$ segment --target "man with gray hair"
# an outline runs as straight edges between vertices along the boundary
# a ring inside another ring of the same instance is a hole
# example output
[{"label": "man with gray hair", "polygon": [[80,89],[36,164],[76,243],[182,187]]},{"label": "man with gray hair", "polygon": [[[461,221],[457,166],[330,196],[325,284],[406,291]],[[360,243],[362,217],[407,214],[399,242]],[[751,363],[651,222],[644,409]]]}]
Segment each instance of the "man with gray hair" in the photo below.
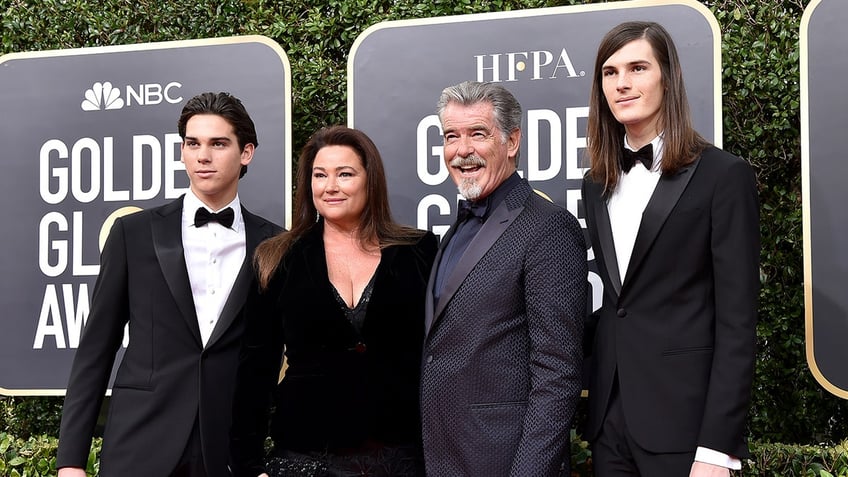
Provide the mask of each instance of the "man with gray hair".
[{"label": "man with gray hair", "polygon": [[444,160],[462,196],[457,220],[444,238],[429,281],[426,305],[426,335],[422,362],[421,403],[424,451],[427,476],[535,476],[569,475],[569,430],[581,389],[582,331],[587,291],[586,247],[579,222],[566,210],[540,197],[517,172],[522,113],[520,104],[507,89],[492,83],[466,82],[443,90],[437,109],[444,135]]}]

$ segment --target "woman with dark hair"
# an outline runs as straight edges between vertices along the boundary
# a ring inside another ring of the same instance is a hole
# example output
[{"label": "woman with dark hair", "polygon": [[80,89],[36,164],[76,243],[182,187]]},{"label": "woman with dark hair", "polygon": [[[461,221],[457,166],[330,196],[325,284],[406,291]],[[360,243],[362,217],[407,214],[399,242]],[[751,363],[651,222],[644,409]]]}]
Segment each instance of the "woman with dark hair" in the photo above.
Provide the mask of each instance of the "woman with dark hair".
[{"label": "woman with dark hair", "polygon": [[[312,476],[361,475],[422,476],[418,387],[424,326],[424,292],[438,244],[434,234],[396,224],[391,217],[384,169],[376,146],[364,133],[341,125],[318,130],[304,147],[298,165],[295,213],[291,230],[280,234],[259,245],[255,257],[259,288],[246,305],[247,321],[236,392],[231,446],[235,475],[255,477],[262,474]],[[273,451],[270,460],[265,461],[264,444],[268,431],[269,416]],[[280,372],[284,350],[287,366],[281,381]]]}]

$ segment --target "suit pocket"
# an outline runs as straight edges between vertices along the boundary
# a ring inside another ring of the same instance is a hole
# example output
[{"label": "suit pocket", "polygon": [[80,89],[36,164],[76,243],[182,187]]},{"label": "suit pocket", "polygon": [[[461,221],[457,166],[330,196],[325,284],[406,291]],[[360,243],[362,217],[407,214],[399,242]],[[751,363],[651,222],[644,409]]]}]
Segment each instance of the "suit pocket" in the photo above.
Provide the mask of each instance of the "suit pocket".
[{"label": "suit pocket", "polygon": [[472,424],[470,439],[476,439],[488,446],[502,447],[508,455],[510,449],[514,450],[520,436],[527,405],[527,401],[508,401],[506,402],[479,403],[470,405],[471,420]]},{"label": "suit pocket", "polygon": [[692,214],[703,215],[708,208],[700,204],[679,204],[674,210],[674,214]]},{"label": "suit pocket", "polygon": [[662,358],[658,364],[663,375],[671,380],[666,382],[669,386],[664,389],[663,401],[668,409],[668,416],[669,422],[689,423],[697,427],[697,423],[692,420],[696,417],[699,424],[709,384],[713,358],[713,347],[707,346],[670,349],[662,352]]},{"label": "suit pocket", "polygon": [[143,369],[137,366],[131,366],[128,364],[123,363],[119,369],[112,387],[114,389],[124,389],[146,391],[152,391],[156,388],[151,377],[153,371],[149,369]]},{"label": "suit pocket", "polygon": [[702,354],[706,353],[711,354],[713,351],[713,347],[707,346],[700,347],[695,347],[681,348],[666,350],[662,352],[662,356],[669,356],[667,357],[682,355],[698,354]]},{"label": "suit pocket", "polygon": [[158,414],[155,409],[156,396],[151,390],[131,387],[116,386],[112,387],[112,392],[109,403],[104,436],[109,437],[110,446],[115,446],[132,439],[132,435],[137,435],[138,430],[150,425],[150,420],[154,414]]},{"label": "suit pocket", "polygon": [[[710,211],[701,207],[677,207],[668,216],[664,228],[668,230],[672,230],[676,233],[686,233],[687,237],[710,237],[709,228],[711,223],[708,219]],[[693,247],[700,244],[689,244]],[[680,235],[670,235],[676,237]]]},{"label": "suit pocket", "polygon": [[123,383],[119,384],[116,382],[112,388],[113,390],[124,389],[140,391],[145,391],[150,392],[154,390],[153,386],[148,384],[148,385],[129,383]]},{"label": "suit pocket", "polygon": [[504,402],[500,402],[480,403],[473,404],[469,407],[473,410],[481,410],[512,409],[516,407],[525,408],[527,403],[526,401],[508,401]]},{"label": "suit pocket", "polygon": [[467,447],[467,458],[481,466],[477,475],[503,475],[504,469],[508,469],[512,461],[521,436],[527,405],[527,401],[508,401],[504,402],[476,403],[469,406],[471,417],[466,428],[463,437]]}]

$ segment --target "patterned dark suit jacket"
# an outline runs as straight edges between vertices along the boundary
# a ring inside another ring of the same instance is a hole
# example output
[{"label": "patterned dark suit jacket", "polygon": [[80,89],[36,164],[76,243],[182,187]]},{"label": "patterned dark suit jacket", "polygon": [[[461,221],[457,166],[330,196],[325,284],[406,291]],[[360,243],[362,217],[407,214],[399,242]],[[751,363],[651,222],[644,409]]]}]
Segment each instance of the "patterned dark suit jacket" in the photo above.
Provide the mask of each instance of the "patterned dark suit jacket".
[{"label": "patterned dark suit jacket", "polygon": [[586,248],[580,226],[572,214],[537,195],[525,180],[521,180],[487,219],[445,283],[439,303],[433,303],[432,290],[436,267],[431,274],[426,307],[427,331],[423,356],[421,393],[424,449],[428,476],[534,476],[569,475],[569,429],[581,388],[582,331],[587,289]]}]

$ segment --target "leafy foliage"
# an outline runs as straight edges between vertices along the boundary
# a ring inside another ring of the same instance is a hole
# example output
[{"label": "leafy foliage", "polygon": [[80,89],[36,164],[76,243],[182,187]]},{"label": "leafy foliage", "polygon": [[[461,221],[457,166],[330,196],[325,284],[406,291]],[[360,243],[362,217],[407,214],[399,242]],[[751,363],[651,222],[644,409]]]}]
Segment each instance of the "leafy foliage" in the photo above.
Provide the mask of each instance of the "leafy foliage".
[{"label": "leafy foliage", "polygon": [[[0,475],[8,477],[53,477],[57,475],[56,466],[56,451],[58,440],[51,436],[35,436],[24,439],[18,438],[4,431],[0,433]],[[89,456],[86,471],[89,476],[96,476],[99,472],[99,462],[98,458],[102,441],[95,438]]]},{"label": "leafy foliage", "polygon": [[58,397],[0,397],[0,429],[23,438],[28,438],[32,436],[41,434],[58,436],[61,414],[62,398]]},{"label": "leafy foliage", "polygon": [[[788,476],[811,477],[831,477],[848,475],[848,440],[832,447],[822,446],[797,446],[782,444],[752,444],[752,459],[748,460],[742,470],[733,474],[742,477],[779,477]],[[0,432],[0,475],[11,477],[55,477],[57,473],[55,467],[55,455],[58,442],[55,437],[42,436],[25,439],[18,438],[6,432]],[[592,477],[591,460],[588,444],[572,431],[572,477]],[[86,471],[89,476],[97,476],[100,468],[98,459],[102,443],[102,439],[95,439],[89,455]]]},{"label": "leafy foliage", "polygon": [[779,477],[788,476],[811,477],[840,477],[848,475],[848,440],[832,447],[820,446],[796,446],[781,444],[756,444],[751,447],[753,459],[749,460],[741,473],[742,477],[769,476]]},{"label": "leafy foliage", "polygon": [[706,2],[719,21],[722,31],[723,73],[724,148],[749,160],[757,171],[760,188],[761,214],[761,289],[758,332],[758,352],[750,426],[752,437],[766,441],[812,443],[838,441],[848,436],[848,406],[844,401],[831,395],[817,384],[808,369],[805,356],[802,239],[800,124],[799,34],[800,20],[807,2],[799,0],[772,0],[756,3],[739,0],[717,0]]}]

